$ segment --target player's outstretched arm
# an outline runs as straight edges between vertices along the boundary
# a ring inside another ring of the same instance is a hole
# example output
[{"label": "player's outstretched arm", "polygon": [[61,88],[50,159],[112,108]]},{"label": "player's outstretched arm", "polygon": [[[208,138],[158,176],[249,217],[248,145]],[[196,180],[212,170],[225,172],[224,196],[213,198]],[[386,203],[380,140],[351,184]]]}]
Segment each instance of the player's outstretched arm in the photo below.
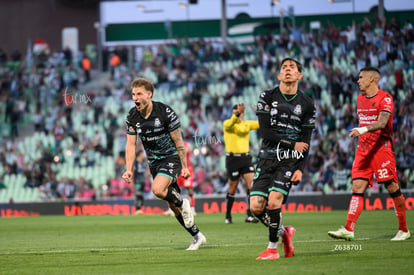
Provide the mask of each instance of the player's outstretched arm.
[{"label": "player's outstretched arm", "polygon": [[137,136],[135,135],[129,135],[128,133],[127,138],[125,155],[126,163],[126,170],[122,176],[123,179],[128,183],[133,183],[133,171],[132,173],[133,168],[134,160],[135,162],[136,146]]},{"label": "player's outstretched arm", "polygon": [[182,167],[182,173],[183,178],[187,179],[190,175],[187,165],[186,153],[186,149],[183,141],[181,133],[180,128],[178,128],[171,132],[170,131],[170,135],[174,142],[176,146],[178,155],[180,159]]}]

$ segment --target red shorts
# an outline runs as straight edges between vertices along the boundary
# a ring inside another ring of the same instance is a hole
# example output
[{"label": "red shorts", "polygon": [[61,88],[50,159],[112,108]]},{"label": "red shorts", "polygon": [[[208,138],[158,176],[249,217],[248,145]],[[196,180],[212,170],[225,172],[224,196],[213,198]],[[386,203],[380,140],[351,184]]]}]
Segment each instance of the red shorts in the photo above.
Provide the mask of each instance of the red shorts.
[{"label": "red shorts", "polygon": [[188,187],[193,187],[193,168],[190,166],[188,167],[190,174],[189,178],[185,179],[180,175],[177,179],[177,183],[179,187],[190,188]]},{"label": "red shorts", "polygon": [[391,148],[383,146],[373,154],[371,150],[371,152],[367,154],[362,153],[357,150],[355,158],[352,169],[352,179],[365,179],[369,181],[369,187],[372,187],[373,183],[373,175],[375,174],[376,181],[379,183],[390,181],[395,181],[397,184],[398,182],[396,167],[395,155]]}]

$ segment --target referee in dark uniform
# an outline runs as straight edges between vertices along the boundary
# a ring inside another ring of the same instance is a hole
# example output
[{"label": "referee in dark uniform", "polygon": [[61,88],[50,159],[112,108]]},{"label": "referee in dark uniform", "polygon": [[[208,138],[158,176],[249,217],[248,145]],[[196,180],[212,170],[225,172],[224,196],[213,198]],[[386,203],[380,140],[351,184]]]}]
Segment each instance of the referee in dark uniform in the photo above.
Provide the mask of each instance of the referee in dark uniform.
[{"label": "referee in dark uniform", "polygon": [[234,106],[231,118],[224,121],[223,125],[224,133],[224,138],[226,154],[226,166],[229,182],[228,192],[226,196],[226,209],[225,224],[231,224],[232,222],[231,210],[234,202],[234,198],[240,177],[242,176],[247,186],[247,215],[245,219],[245,222],[257,223],[259,221],[251,215],[249,203],[249,194],[254,175],[254,167],[252,164],[252,158],[249,153],[249,143],[250,131],[259,129],[259,125],[258,121],[249,120],[243,121],[245,107],[243,102]]}]

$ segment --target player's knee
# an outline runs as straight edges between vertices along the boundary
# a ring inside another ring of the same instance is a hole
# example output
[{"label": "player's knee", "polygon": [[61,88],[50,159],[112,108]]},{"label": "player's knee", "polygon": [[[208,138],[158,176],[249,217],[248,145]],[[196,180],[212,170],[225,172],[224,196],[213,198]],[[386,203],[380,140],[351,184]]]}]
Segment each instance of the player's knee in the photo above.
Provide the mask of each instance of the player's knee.
[{"label": "player's knee", "polygon": [[260,204],[258,204],[250,202],[250,210],[252,214],[256,216],[261,214],[264,210],[264,207]]},{"label": "player's knee", "polygon": [[163,198],[167,195],[166,194],[163,189],[157,186],[152,186],[152,193],[157,197],[162,199]]},{"label": "player's knee", "polygon": [[399,186],[395,181],[391,180],[383,183],[386,188],[387,189],[389,193],[393,193],[399,190],[400,188]]}]

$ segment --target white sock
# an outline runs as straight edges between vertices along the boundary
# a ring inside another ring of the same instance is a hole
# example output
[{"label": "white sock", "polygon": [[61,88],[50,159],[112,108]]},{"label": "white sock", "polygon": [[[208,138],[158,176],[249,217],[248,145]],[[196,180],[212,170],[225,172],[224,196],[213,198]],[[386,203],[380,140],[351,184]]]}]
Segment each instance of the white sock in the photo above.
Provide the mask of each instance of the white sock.
[{"label": "white sock", "polygon": [[269,242],[268,247],[268,248],[272,249],[276,249],[278,245],[278,242]]}]

